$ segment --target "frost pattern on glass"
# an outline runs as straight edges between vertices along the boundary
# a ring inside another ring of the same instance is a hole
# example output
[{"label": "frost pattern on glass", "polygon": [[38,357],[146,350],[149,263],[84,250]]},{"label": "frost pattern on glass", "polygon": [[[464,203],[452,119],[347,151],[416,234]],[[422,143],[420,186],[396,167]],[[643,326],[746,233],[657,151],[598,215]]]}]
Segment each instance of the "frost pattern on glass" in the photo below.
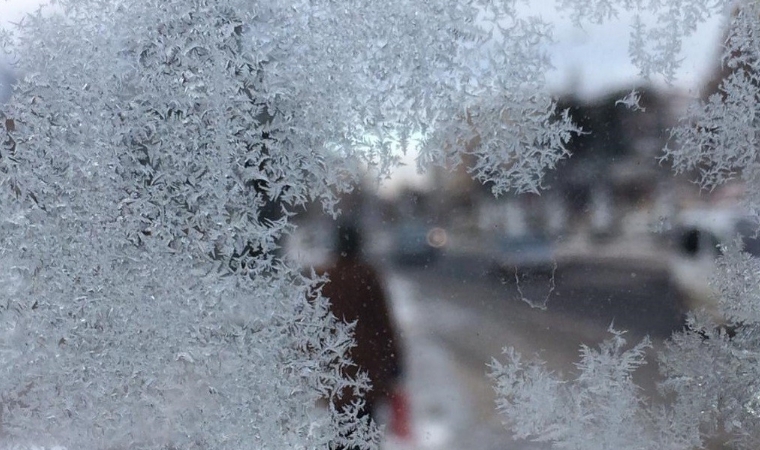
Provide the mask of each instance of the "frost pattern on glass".
[{"label": "frost pattern on glass", "polygon": [[489,373],[499,394],[497,409],[505,418],[505,423],[515,434],[516,438],[552,443],[552,448],[602,450],[615,448],[658,449],[677,449],[692,448],[696,443],[686,421],[680,421],[663,408],[649,407],[632,377],[633,372],[646,362],[645,357],[652,344],[646,339],[631,347],[627,346],[622,332],[610,328],[611,338],[603,342],[598,349],[582,346],[577,376],[571,377],[549,371],[540,360],[526,362],[512,349],[505,349],[505,362],[492,361]]},{"label": "frost pattern on glass", "polygon": [[[516,436],[551,443],[552,448],[573,449],[635,448],[640,449],[692,449],[722,443],[734,449],[757,449],[760,445],[760,306],[760,269],[757,258],[744,252],[741,239],[723,247],[712,284],[720,309],[719,317],[702,310],[689,315],[686,329],[673,335],[656,357],[663,380],[659,385],[662,399],[644,398],[630,376],[642,363],[647,341],[627,349],[618,331],[596,351],[582,347],[577,378],[549,372],[541,361],[526,362],[512,350],[507,350],[502,361],[493,361],[490,370],[498,397],[497,406]],[[757,127],[760,48],[758,44],[760,7],[756,1],[723,2],[697,1],[676,2],[630,1],[561,2],[572,14],[577,23],[605,21],[625,9],[646,10],[660,18],[655,27],[646,29],[642,22],[635,25],[630,56],[644,75],[658,75],[670,80],[677,65],[681,39],[707,16],[733,6],[723,50],[722,79],[716,92],[693,104],[672,132],[672,138],[661,159],[671,162],[677,173],[687,173],[708,190],[736,180],[742,183],[746,191],[746,207],[754,217],[760,217],[760,166],[757,159]],[[619,102],[635,107],[634,92]]]},{"label": "frost pattern on glass", "polygon": [[757,127],[760,57],[758,34],[760,30],[757,18],[760,13],[760,6],[755,2],[741,2],[742,7],[734,10],[729,22],[723,50],[722,66],[727,73],[715,92],[703,101],[692,105],[678,127],[673,130],[673,140],[677,145],[666,149],[666,155],[674,164],[677,171],[696,173],[700,184],[708,190],[732,180],[740,180],[748,184],[746,205],[757,216],[760,209],[760,189],[756,188],[760,179],[760,167],[756,155],[756,141]]},{"label": "frost pattern on glass", "polygon": [[[315,276],[304,276],[276,255],[281,236],[294,228],[289,219],[300,205],[317,200],[331,213],[339,210],[336,193],[349,190],[364,165],[376,167],[382,179],[399,160],[394,148],[422,135],[420,165],[465,163],[475,178],[492,183],[494,193],[539,191],[544,173],[568,155],[563,145],[577,129],[544,91],[544,74],[550,65],[544,50],[552,29],[542,18],[518,13],[516,1],[309,0],[255,1],[57,0],[55,10],[27,17],[11,34],[3,30],[0,43],[18,56],[19,82],[4,115],[0,155],[0,290],[0,434],[7,445],[64,445],[70,448],[326,448],[335,444],[376,449],[379,430],[357,415],[360,405],[343,412],[316,405],[346,388],[367,390],[367,378],[347,379],[341,374],[351,342],[351,326],[331,317]],[[751,283],[756,273],[740,259],[724,261],[731,274],[743,274],[744,288],[718,283],[730,323],[717,325],[695,317],[689,331],[674,336],[659,361],[667,377],[662,388],[677,398],[671,408],[644,405],[630,375],[642,363],[647,341],[627,349],[619,331],[598,350],[582,348],[578,379],[567,381],[507,351],[507,363],[492,363],[501,409],[520,435],[551,442],[558,448],[693,448],[723,430],[734,434],[738,448],[757,448],[759,399],[757,322]],[[760,205],[755,140],[757,89],[757,2],[747,2],[732,21],[724,62],[732,71],[718,93],[693,109],[673,134],[675,145],[665,153],[679,171],[695,170],[708,189],[738,176],[749,185],[751,206]],[[727,5],[720,0],[557,2],[578,24],[608,20],[623,10],[637,13],[629,55],[642,74],[672,80],[683,38],[699,23]],[[646,27],[643,14],[658,13],[656,25]]]},{"label": "frost pattern on glass", "polygon": [[[661,367],[667,378],[662,387],[677,397],[676,410],[699,425],[702,436],[730,436],[733,448],[749,449],[758,448],[760,432],[758,370],[760,358],[760,314],[758,285],[760,270],[757,259],[744,251],[741,238],[737,236],[735,242],[723,246],[716,273],[711,283],[716,292],[725,323],[710,323],[714,318],[696,316],[691,319],[692,332],[674,336],[661,357]],[[723,48],[721,80],[707,98],[691,106],[687,114],[673,131],[674,145],[666,149],[665,154],[678,171],[694,174],[697,182],[707,189],[714,189],[727,182],[740,181],[745,187],[744,206],[756,220],[760,215],[760,166],[757,159],[757,129],[760,47],[758,21],[760,6],[756,1],[736,2],[728,23]]]},{"label": "frost pattern on glass", "polygon": [[[0,34],[3,46],[19,57],[15,68],[20,76],[9,104],[4,106],[0,170],[2,275],[0,279],[0,434],[7,445],[61,445],[71,448],[191,449],[377,447],[379,430],[359,415],[360,403],[343,412],[319,404],[346,389],[367,390],[367,378],[347,379],[342,373],[353,328],[330,315],[315,276],[305,276],[277,255],[282,236],[293,229],[290,219],[299,206],[317,200],[328,212],[338,213],[337,194],[349,190],[365,165],[374,166],[384,178],[398,161],[395,146],[422,134],[424,158],[442,163],[456,153],[469,151],[477,157],[472,175],[484,180],[495,177],[497,190],[537,190],[543,173],[566,154],[563,146],[574,129],[566,117],[556,118],[543,86],[545,23],[517,17],[509,2],[469,1],[249,1],[59,0],[53,9],[29,16],[11,33]],[[481,137],[480,147],[465,149],[473,132]],[[458,121],[462,132],[435,133]],[[474,118],[472,127],[462,119],[463,110]]]}]

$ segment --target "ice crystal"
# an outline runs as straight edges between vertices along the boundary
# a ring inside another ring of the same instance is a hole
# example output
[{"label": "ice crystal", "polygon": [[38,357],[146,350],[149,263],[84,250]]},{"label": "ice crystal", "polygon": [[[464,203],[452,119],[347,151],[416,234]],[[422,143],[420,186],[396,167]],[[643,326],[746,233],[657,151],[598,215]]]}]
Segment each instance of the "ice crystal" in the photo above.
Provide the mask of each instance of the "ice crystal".
[{"label": "ice crystal", "polygon": [[[658,366],[664,378],[659,387],[663,397],[657,400],[642,397],[630,374],[642,363],[646,342],[624,351],[622,337],[617,333],[596,352],[583,347],[578,377],[565,377],[548,372],[540,361],[525,363],[512,349],[506,352],[506,362],[493,362],[491,370],[498,396],[497,406],[517,436],[550,442],[553,448],[598,448],[677,449],[700,448],[719,443],[738,449],[758,449],[760,432],[758,416],[758,363],[760,356],[758,301],[758,258],[743,251],[741,238],[722,247],[712,285],[721,314],[717,316],[698,311],[691,314],[686,329],[671,336],[658,356]],[[760,194],[757,154],[757,105],[760,68],[758,54],[758,1],[735,2],[723,47],[722,66],[715,89],[691,106],[673,133],[662,159],[669,160],[678,173],[690,173],[704,188],[713,189],[733,180],[741,182],[747,194],[745,204],[752,215],[759,216]],[[636,12],[630,54],[644,76],[659,75],[670,81],[679,62],[680,40],[711,14],[728,9],[726,2],[696,1],[672,2],[605,2],[560,2],[572,11],[576,23],[605,21],[624,10]],[[655,26],[645,24],[643,11],[658,17]],[[619,102],[634,107],[635,92]]]},{"label": "ice crystal", "polygon": [[391,2],[351,1],[116,1],[60,0],[0,35],[3,48],[13,55],[18,80],[9,103],[3,107],[3,131],[0,152],[0,248],[3,264],[0,310],[0,432],[5,445],[63,445],[69,448],[327,448],[338,445],[375,449],[378,430],[360,413],[361,404],[337,411],[329,400],[346,389],[367,390],[366,376],[348,380],[343,374],[352,328],[331,316],[317,286],[324,281],[305,276],[281,257],[278,248],[298,206],[317,200],[330,212],[337,212],[337,193],[351,189],[363,166],[375,167],[383,178],[398,160],[393,148],[414,134],[427,136],[422,154],[463,151],[473,130],[427,139],[467,112],[476,118],[482,142],[473,171],[478,178],[499,177],[498,190],[536,190],[545,170],[566,154],[563,145],[574,128],[566,118],[554,119],[552,103],[543,87],[545,23],[516,17],[513,7],[487,1]]},{"label": "ice crystal", "polygon": [[569,378],[549,371],[540,360],[526,362],[512,349],[505,349],[505,363],[494,360],[490,366],[490,375],[494,380],[498,394],[497,407],[517,438],[530,438],[539,442],[551,442],[553,448],[572,449],[597,449],[602,450],[614,448],[659,449],[689,448],[688,435],[681,435],[679,425],[657,408],[648,408],[638,386],[633,382],[632,373],[645,362],[646,350],[651,347],[649,340],[645,339],[627,350],[623,333],[610,328],[612,337],[601,344],[598,350],[583,346],[577,367],[579,375]]},{"label": "ice crystal", "polygon": [[[552,27],[542,18],[519,12],[515,1],[461,0],[424,1],[312,0],[255,1],[57,0],[54,6],[28,16],[13,31],[1,30],[0,43],[14,58],[18,80],[3,115],[0,149],[0,293],[0,435],[6,445],[63,445],[69,448],[328,448],[340,445],[376,449],[379,430],[360,414],[361,403],[339,411],[329,401],[345,389],[368,390],[367,377],[345,378],[352,327],[332,317],[315,276],[304,276],[280,256],[281,237],[293,230],[292,216],[300,205],[315,201],[336,213],[338,193],[348,191],[364,166],[374,167],[382,178],[399,162],[395,149],[420,135],[420,164],[465,164],[474,178],[491,184],[494,193],[540,191],[545,173],[569,155],[564,146],[577,129],[544,89]],[[733,433],[740,448],[757,448],[757,346],[754,267],[727,258],[724,265],[743,285],[719,284],[728,324],[699,325],[674,337],[661,357],[665,391],[677,397],[669,408],[645,405],[630,375],[644,360],[647,340],[629,349],[618,331],[597,350],[582,348],[578,378],[567,381],[509,350],[506,363],[492,364],[502,411],[518,435],[548,441],[559,448],[614,448],[677,449],[697,447],[719,431]],[[723,62],[730,72],[717,93],[690,110],[665,153],[679,171],[697,171],[708,189],[736,177],[748,185],[750,205],[760,210],[756,138],[758,3],[746,1],[732,20]],[[683,41],[705,18],[725,8],[725,2],[708,0],[563,2],[556,2],[578,24],[606,21],[623,11],[635,14],[629,55],[643,76],[673,80]],[[636,108],[634,93],[622,102]]]}]

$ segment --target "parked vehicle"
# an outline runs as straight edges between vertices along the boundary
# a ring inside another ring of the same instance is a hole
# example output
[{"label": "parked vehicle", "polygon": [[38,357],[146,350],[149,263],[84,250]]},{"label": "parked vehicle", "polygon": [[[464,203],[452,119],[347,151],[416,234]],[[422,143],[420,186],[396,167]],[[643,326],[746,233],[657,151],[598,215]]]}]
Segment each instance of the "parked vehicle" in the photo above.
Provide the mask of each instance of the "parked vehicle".
[{"label": "parked vehicle", "polygon": [[540,273],[551,273],[555,268],[555,242],[546,236],[538,234],[529,234],[520,236],[499,236],[494,239],[491,256],[492,264],[497,271],[502,272],[514,273],[518,272],[523,273],[531,272]]},{"label": "parked vehicle", "polygon": [[394,230],[393,237],[393,257],[396,262],[402,264],[429,264],[435,262],[440,255],[441,251],[447,245],[447,232],[442,228],[428,225],[422,222],[415,221],[401,224]]},{"label": "parked vehicle", "polygon": [[697,209],[685,211],[677,218],[672,234],[673,251],[669,262],[671,279],[683,296],[686,308],[693,311],[704,310],[720,323],[724,320],[719,311],[717,295],[710,286],[710,280],[716,268],[716,259],[721,253],[721,246],[727,245],[739,236],[742,240],[744,251],[756,257],[760,257],[760,239],[757,235],[758,228],[756,223],[738,210],[732,209]]}]

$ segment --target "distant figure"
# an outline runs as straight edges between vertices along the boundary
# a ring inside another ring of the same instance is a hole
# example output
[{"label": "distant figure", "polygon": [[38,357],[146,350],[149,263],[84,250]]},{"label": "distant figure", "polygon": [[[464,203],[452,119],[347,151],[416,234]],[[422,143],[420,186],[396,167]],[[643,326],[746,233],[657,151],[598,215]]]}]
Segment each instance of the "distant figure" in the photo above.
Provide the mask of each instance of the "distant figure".
[{"label": "distant figure", "polygon": [[[345,374],[353,378],[359,370],[365,372],[371,380],[371,390],[365,394],[364,399],[366,403],[363,413],[375,419],[376,409],[380,403],[391,399],[402,368],[399,340],[393,322],[388,301],[379,277],[374,268],[361,259],[362,237],[357,227],[350,224],[343,224],[338,227],[336,237],[336,257],[332,266],[319,271],[323,274],[328,273],[330,281],[323,288],[322,295],[330,299],[332,312],[338,319],[348,322],[357,321],[354,331],[355,347],[350,350],[350,356],[356,365],[348,368]],[[344,393],[343,397],[337,400],[336,406],[340,408],[351,403],[355,398]]]}]

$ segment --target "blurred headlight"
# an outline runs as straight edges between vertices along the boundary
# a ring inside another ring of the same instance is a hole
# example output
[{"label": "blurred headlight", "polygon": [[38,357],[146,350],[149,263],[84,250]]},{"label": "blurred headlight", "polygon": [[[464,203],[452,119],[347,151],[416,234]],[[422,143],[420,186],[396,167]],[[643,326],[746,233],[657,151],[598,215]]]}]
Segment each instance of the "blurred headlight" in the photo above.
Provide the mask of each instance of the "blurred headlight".
[{"label": "blurred headlight", "polygon": [[429,230],[426,237],[428,244],[432,247],[436,248],[440,248],[446,245],[447,241],[447,235],[445,230],[439,227],[436,227]]}]

